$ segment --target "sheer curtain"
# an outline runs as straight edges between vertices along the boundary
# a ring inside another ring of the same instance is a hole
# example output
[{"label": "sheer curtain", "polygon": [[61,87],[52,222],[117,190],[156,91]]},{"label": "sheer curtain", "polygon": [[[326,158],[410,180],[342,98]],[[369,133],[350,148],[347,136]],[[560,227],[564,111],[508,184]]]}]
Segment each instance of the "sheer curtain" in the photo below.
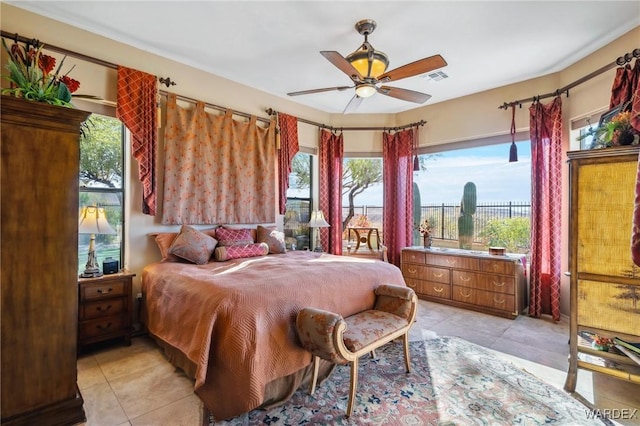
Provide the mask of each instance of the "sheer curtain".
[{"label": "sheer curtain", "polygon": [[343,133],[337,135],[324,129],[320,131],[319,152],[319,206],[330,226],[329,228],[320,228],[320,235],[321,245],[326,252],[333,254],[342,255],[342,182],[343,160]]},{"label": "sheer curtain", "polygon": [[177,106],[174,93],[167,96],[167,122],[165,126],[165,154],[163,208],[162,224],[212,224],[271,223],[275,221],[276,192],[274,183],[276,178],[275,127],[273,120],[267,128],[258,126],[254,115],[248,122],[233,120],[231,111],[218,115],[207,113],[203,102],[196,103],[195,108],[187,109]]},{"label": "sheer curtain", "polygon": [[139,179],[143,187],[142,213],[155,216],[157,204],[156,189],[157,124],[157,108],[156,104],[157,86],[156,76],[133,69],[119,66],[118,71],[116,116],[131,132],[132,155],[138,162]]},{"label": "sheer curtain", "polygon": [[413,163],[412,159],[413,145],[413,130],[410,129],[393,134],[383,133],[383,188],[384,210],[383,217],[384,243],[387,247],[389,262],[400,266],[401,248],[412,245],[412,226],[413,198],[412,194],[413,184]]},{"label": "sheer curtain", "polygon": [[291,171],[291,166],[293,158],[299,150],[298,137],[297,118],[283,113],[278,113],[278,125],[280,134],[278,152],[278,176],[279,198],[279,213],[284,215],[286,210],[287,190],[289,187],[289,175]]},{"label": "sheer curtain", "polygon": [[561,179],[562,139],[562,99],[558,96],[549,104],[545,105],[535,101],[530,108],[530,131],[532,162],[531,263],[529,314],[538,318],[543,314],[551,314],[554,320],[560,321],[561,240],[561,222],[562,184]]}]

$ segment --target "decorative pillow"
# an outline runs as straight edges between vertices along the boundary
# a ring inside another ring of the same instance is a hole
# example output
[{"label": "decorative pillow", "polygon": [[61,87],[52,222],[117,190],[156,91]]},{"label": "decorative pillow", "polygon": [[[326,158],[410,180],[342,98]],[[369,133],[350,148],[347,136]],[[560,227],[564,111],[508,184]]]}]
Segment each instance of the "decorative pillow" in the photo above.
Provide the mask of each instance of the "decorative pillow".
[{"label": "decorative pillow", "polygon": [[269,246],[265,243],[256,243],[254,244],[228,246],[217,246],[214,252],[214,259],[217,261],[224,261],[237,258],[247,258],[251,257],[264,256],[269,253]]},{"label": "decorative pillow", "polygon": [[180,232],[171,245],[168,251],[169,253],[196,264],[207,264],[217,243],[216,239],[198,230],[187,225],[183,225]]},{"label": "decorative pillow", "polygon": [[216,233],[215,237],[218,241],[219,246],[223,246],[246,245],[255,243],[255,242],[251,234],[251,230],[248,228],[240,228],[236,229],[232,228],[221,227],[216,229]]},{"label": "decorative pillow", "polygon": [[268,245],[270,254],[285,253],[286,251],[285,242],[285,238],[284,233],[279,231],[274,227],[266,227],[259,225],[257,227],[257,235],[256,242],[261,243],[265,243]]},{"label": "decorative pillow", "polygon": [[[161,262],[178,262],[182,260],[182,259],[174,255],[169,253],[169,249],[175,238],[178,236],[179,232],[163,232],[155,234],[155,241],[160,251],[161,255]],[[209,228],[200,231],[210,236],[215,238],[216,228]]]}]

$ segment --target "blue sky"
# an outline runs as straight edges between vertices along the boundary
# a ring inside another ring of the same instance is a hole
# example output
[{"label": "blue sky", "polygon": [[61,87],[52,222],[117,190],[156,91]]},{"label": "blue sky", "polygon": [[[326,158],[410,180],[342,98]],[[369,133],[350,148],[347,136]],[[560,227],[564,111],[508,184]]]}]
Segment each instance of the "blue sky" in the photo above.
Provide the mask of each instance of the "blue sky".
[{"label": "blue sky", "polygon": [[[421,194],[421,204],[446,203],[459,203],[466,182],[473,182],[476,186],[478,203],[514,201],[530,201],[530,173],[531,158],[529,141],[515,143],[518,147],[518,162],[508,163],[510,143],[469,149],[448,151],[431,157],[426,163],[427,171],[414,172],[414,181],[418,184]],[[368,189],[356,197],[355,205],[382,206],[382,183]],[[342,205],[348,205],[345,198]]]}]

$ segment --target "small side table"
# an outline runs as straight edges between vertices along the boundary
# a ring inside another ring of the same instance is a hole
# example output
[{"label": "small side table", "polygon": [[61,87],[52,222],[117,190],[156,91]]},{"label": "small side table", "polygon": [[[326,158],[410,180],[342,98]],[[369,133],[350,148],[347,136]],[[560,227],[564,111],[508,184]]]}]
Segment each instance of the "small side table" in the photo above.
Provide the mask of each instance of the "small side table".
[{"label": "small side table", "polygon": [[78,278],[78,300],[79,304],[78,313],[79,318],[78,331],[78,351],[86,345],[123,336],[126,345],[131,344],[132,286],[132,278],[136,275],[124,270],[118,273],[94,278]]},{"label": "small side table", "polygon": [[[376,238],[376,249],[380,251],[380,242],[378,228],[372,227],[347,227],[348,239],[349,245],[351,241],[351,232],[352,230],[355,234],[356,245],[354,251],[355,253],[360,248],[360,244],[366,242],[369,249],[373,250],[371,243],[372,234],[375,234]],[[363,232],[362,236],[360,232]]]}]

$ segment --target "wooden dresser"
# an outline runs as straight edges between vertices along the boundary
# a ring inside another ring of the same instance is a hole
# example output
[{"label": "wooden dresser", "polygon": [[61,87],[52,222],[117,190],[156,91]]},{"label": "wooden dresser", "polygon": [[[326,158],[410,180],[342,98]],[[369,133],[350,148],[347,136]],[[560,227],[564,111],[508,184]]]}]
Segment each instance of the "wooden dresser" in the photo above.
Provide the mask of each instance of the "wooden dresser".
[{"label": "wooden dresser", "polygon": [[78,278],[79,317],[78,340],[78,350],[80,351],[84,345],[119,337],[123,337],[126,344],[130,344],[131,335],[132,295],[132,279],[135,274],[124,271],[119,273],[106,275],[94,278]]},{"label": "wooden dresser", "polygon": [[77,283],[78,255],[79,127],[90,113],[73,109],[1,96],[1,265],[1,424],[6,425],[70,425],[85,421],[82,397],[77,388],[76,337],[78,322]]},{"label": "wooden dresser", "polygon": [[640,366],[615,349],[608,352],[596,350],[590,346],[590,338],[594,333],[604,337],[618,337],[631,342],[640,342],[640,268],[633,263],[630,251],[630,243],[634,206],[636,175],[640,150],[639,146],[623,146],[604,149],[569,152],[570,190],[569,231],[570,315],[570,351],[568,375],[565,384],[565,391],[574,392],[576,385],[578,367],[639,384],[636,394],[640,393]]},{"label": "wooden dresser", "polygon": [[513,319],[526,307],[526,281],[522,255],[512,255],[496,256],[470,250],[409,247],[402,250],[401,261],[401,269],[407,285],[414,289],[418,297],[432,301],[470,309]]}]

